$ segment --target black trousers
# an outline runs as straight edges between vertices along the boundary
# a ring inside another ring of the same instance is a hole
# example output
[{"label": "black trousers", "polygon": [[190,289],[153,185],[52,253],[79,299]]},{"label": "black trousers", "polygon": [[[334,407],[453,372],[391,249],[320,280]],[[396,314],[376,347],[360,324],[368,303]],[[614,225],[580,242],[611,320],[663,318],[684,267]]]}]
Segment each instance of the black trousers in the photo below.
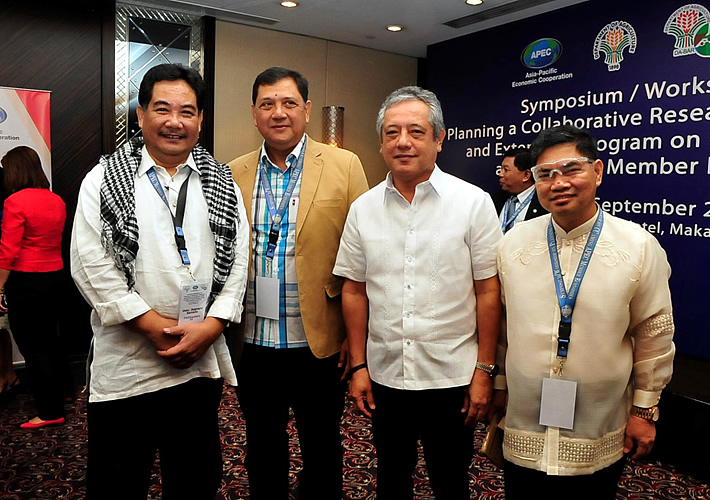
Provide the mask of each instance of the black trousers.
[{"label": "black trousers", "polygon": [[529,499],[538,495],[548,500],[566,500],[571,498],[582,500],[615,500],[619,481],[627,459],[623,458],[609,466],[592,474],[575,476],[557,476],[549,475],[544,472],[519,466],[508,461],[504,461],[504,473],[505,495],[506,500]]},{"label": "black trousers", "polygon": [[218,423],[218,410],[223,384],[223,379],[195,378],[185,383],[155,392],[113,401],[89,403],[87,408],[88,428],[87,500],[145,500],[148,494],[151,471],[157,451],[159,451],[163,500],[213,500],[221,485],[222,475],[221,446]]},{"label": "black trousers", "polygon": [[342,498],[343,468],[343,456],[340,432],[340,424],[344,408],[345,386],[340,380],[342,369],[338,367],[338,354],[325,359],[317,359],[308,348],[277,349],[249,344],[245,344],[240,364],[237,368],[237,396],[246,422],[247,452],[245,463],[248,475],[251,500],[287,500],[289,496],[289,469],[290,461],[287,426],[290,417],[289,408],[293,409],[304,466],[299,479],[299,499],[304,500],[336,500]]},{"label": "black trousers", "polygon": [[64,398],[74,397],[74,392],[71,371],[64,355],[64,350],[58,334],[57,323],[60,301],[58,296],[62,279],[62,271],[37,273],[12,271],[6,284],[6,289],[10,329],[20,352],[24,358],[28,384],[37,408],[39,418],[43,420],[52,420],[64,417]]},{"label": "black trousers", "polygon": [[417,440],[421,441],[432,489],[437,500],[470,500],[469,471],[473,456],[473,429],[464,426],[465,415],[460,412],[464,399],[465,387],[425,390],[402,390],[390,388],[373,382],[373,395],[376,407],[372,412],[373,436],[378,460],[377,475],[377,500],[411,500],[413,496],[413,473],[418,459]]}]

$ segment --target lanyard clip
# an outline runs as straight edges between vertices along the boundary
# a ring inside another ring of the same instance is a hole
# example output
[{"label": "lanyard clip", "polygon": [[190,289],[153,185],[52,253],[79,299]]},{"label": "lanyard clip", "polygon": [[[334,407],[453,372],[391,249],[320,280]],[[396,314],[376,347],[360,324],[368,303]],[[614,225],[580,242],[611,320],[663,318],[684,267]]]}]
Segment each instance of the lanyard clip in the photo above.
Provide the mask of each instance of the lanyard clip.
[{"label": "lanyard clip", "polygon": [[186,247],[186,244],[183,230],[181,226],[175,226],[175,241],[182,261],[185,266],[189,266],[191,264]]},{"label": "lanyard clip", "polygon": [[279,237],[279,229],[277,225],[272,225],[271,229],[270,229],[268,242],[266,255],[267,259],[273,259],[275,253],[276,245],[278,241]]},{"label": "lanyard clip", "polygon": [[557,356],[563,358],[567,357],[569,347],[571,331],[571,322],[560,321],[558,329],[558,343]]},{"label": "lanyard clip", "polygon": [[565,339],[561,338],[558,337],[558,344],[557,357],[560,358],[566,358],[568,353],[569,343],[569,339]]}]

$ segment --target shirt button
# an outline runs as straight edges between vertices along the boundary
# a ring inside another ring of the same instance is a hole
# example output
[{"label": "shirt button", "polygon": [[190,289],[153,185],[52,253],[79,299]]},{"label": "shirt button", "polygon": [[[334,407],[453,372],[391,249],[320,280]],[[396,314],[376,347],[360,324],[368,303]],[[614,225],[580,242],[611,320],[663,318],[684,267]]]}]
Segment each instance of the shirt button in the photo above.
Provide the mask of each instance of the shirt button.
[{"label": "shirt button", "polygon": [[407,289],[411,290],[413,287],[413,285],[411,284],[407,284],[406,287]]},{"label": "shirt button", "polygon": [[406,343],[408,346],[411,345],[411,340],[407,340]]},{"label": "shirt button", "polygon": [[406,318],[411,318],[412,314],[411,312],[407,312],[405,315]]},{"label": "shirt button", "polygon": [[412,257],[410,256],[406,256],[406,261],[408,262],[412,262]]},{"label": "shirt button", "polygon": [[572,241],[571,243],[571,240],[565,240],[565,245],[567,246],[571,245]]}]

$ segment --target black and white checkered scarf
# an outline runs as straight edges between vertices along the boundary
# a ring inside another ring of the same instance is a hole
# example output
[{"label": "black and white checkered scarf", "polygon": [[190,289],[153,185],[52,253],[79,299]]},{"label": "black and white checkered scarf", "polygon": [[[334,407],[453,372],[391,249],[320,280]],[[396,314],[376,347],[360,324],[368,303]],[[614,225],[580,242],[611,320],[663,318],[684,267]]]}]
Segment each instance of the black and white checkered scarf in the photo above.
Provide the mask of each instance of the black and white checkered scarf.
[{"label": "black and white checkered scarf", "polygon": [[[100,213],[102,224],[101,240],[103,246],[119,268],[125,275],[129,289],[133,289],[135,284],[135,270],[134,263],[138,250],[138,239],[139,229],[135,214],[135,177],[141,162],[143,139],[139,137],[130,141],[111,155],[103,156],[99,161],[104,167],[104,174],[100,189]],[[196,145],[192,152],[195,163],[199,170],[202,189],[208,208],[209,225],[215,239],[215,255],[211,299],[220,293],[230,273],[234,259],[234,243],[236,239],[239,220],[237,205],[237,198],[229,167],[219,163],[200,145]]]}]

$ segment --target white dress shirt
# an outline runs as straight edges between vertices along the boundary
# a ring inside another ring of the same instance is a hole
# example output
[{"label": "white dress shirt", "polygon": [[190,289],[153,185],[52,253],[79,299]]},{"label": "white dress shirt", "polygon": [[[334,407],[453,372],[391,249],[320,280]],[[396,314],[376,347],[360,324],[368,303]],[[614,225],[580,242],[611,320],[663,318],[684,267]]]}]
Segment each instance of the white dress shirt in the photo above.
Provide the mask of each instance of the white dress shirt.
[{"label": "white dress shirt", "polygon": [[[159,356],[148,340],[126,326],[126,322],[152,309],[164,317],[177,318],[180,283],[193,280],[190,273],[182,263],[174,239],[174,226],[166,206],[145,173],[155,165],[144,146],[140,166],[135,181],[136,216],[139,227],[139,249],[135,262],[135,291],[128,290],[125,276],[108,255],[100,240],[101,230],[99,193],[103,175],[103,167],[98,165],[88,173],[81,186],[71,242],[71,263],[72,275],[81,293],[92,307],[91,322],[94,333],[90,371],[90,402],[106,401],[134,396],[181,384],[197,377],[224,378],[228,384],[236,385],[236,378],[224,337],[220,336],[197,362],[187,369],[175,369]],[[174,214],[179,189],[185,179],[189,182],[183,228],[191,263],[190,270],[195,279],[213,280],[214,239],[208,224],[208,211],[196,165],[191,154],[186,164],[181,166],[172,178],[162,167],[154,167],[159,179],[165,190]],[[231,321],[240,321],[247,274],[248,248],[248,228],[241,193],[235,184],[240,220],[233,267],[224,287],[205,315]],[[188,178],[188,168],[195,172]]]},{"label": "white dress shirt", "polygon": [[369,325],[367,345],[367,360],[371,379],[380,384],[397,389],[429,389],[462,386],[471,383],[477,356],[475,280],[482,280],[496,276],[495,250],[502,233],[491,198],[484,191],[435,167],[430,179],[418,185],[411,204],[394,188],[391,176],[356,200],[350,208],[333,273],[354,281],[365,282],[369,301]]},{"label": "white dress shirt", "polygon": [[[520,193],[517,194],[518,204],[516,207],[521,205],[535,190],[535,184],[529,187]],[[518,223],[524,221],[528,210],[530,206],[529,202],[519,213],[514,220],[513,225]],[[499,219],[501,223],[505,222],[507,204],[505,204],[499,215]]]},{"label": "white dress shirt", "polygon": [[[579,290],[573,312],[569,351],[563,367],[562,378],[577,383],[573,430],[539,426],[542,378],[557,378],[557,342],[560,311],[549,255],[546,232],[551,217],[547,215],[517,224],[502,240],[498,252],[499,275],[507,314],[507,352],[505,370],[509,398],[505,425],[504,452],[506,459],[518,465],[557,475],[590,474],[611,464],[623,457],[624,433],[631,403],[647,408],[654,405],[671,376],[674,353],[672,308],[668,282],[670,270],[665,253],[653,236],[640,226],[605,213],[603,227]],[[568,290],[596,217],[567,233],[554,223],[560,264],[565,284]]]}]

